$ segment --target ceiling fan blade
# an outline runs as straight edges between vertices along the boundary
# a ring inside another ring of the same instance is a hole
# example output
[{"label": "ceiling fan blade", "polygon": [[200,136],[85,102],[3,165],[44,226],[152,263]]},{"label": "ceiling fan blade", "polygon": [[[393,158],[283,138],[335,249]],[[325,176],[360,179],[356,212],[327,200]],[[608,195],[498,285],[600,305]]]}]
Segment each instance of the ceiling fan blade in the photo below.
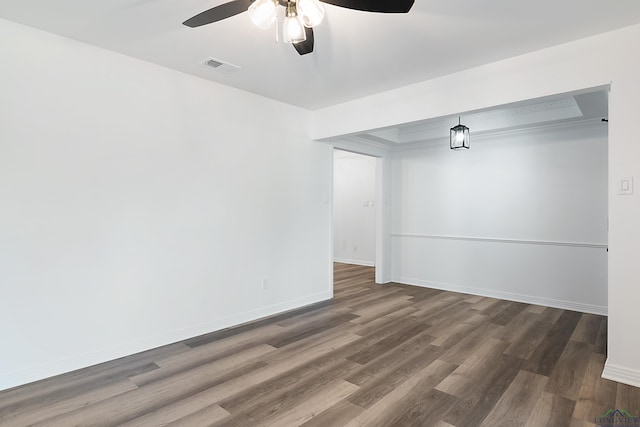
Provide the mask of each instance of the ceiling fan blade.
[{"label": "ceiling fan blade", "polygon": [[321,2],[345,8],[369,12],[388,13],[408,13],[414,3],[414,0],[320,0]]},{"label": "ceiling fan blade", "polygon": [[314,36],[313,29],[305,27],[306,39],[305,41],[293,44],[293,45],[296,50],[300,55],[304,55],[313,52],[314,44]]},{"label": "ceiling fan blade", "polygon": [[184,25],[194,28],[216,22],[236,15],[246,11],[253,1],[254,0],[233,0],[205,11],[183,22]]}]

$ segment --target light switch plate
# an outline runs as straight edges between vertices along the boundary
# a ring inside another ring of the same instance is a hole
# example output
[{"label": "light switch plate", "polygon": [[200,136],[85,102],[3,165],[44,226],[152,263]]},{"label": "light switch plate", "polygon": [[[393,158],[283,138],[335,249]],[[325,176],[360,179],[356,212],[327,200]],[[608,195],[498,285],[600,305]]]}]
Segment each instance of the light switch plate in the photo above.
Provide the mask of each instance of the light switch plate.
[{"label": "light switch plate", "polygon": [[625,177],[620,177],[618,181],[618,194],[621,195],[632,195],[633,193],[633,176],[623,176]]}]

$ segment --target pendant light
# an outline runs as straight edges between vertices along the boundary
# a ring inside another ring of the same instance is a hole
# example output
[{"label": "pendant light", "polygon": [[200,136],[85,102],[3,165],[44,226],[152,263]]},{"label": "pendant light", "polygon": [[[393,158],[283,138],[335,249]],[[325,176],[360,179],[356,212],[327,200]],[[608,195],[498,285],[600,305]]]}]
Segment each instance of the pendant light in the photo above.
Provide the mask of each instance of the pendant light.
[{"label": "pendant light", "polygon": [[468,126],[461,125],[459,116],[459,124],[455,126],[450,129],[450,148],[454,150],[463,149],[469,149],[470,145],[470,134]]},{"label": "pendant light", "polygon": [[286,43],[298,43],[306,40],[306,34],[303,22],[300,16],[298,15],[295,2],[289,1],[287,4],[287,11],[283,26],[283,38]]}]

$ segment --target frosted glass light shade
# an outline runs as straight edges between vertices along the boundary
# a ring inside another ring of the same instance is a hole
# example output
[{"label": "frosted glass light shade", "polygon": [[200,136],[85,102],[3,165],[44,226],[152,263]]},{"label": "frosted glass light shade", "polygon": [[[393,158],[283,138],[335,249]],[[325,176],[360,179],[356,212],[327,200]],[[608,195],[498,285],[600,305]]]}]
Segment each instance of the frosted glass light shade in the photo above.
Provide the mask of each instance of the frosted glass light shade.
[{"label": "frosted glass light shade", "polygon": [[316,26],[322,22],[325,13],[324,8],[318,0],[299,0],[297,4],[297,8],[298,12],[302,17],[303,22],[305,26],[310,28]]},{"label": "frosted glass light shade", "polygon": [[462,149],[468,149],[470,146],[470,136],[469,127],[459,124],[450,129],[450,148],[455,150]]},{"label": "frosted glass light shade", "polygon": [[302,42],[306,40],[306,34],[303,23],[300,17],[295,15],[285,17],[283,27],[283,37],[285,42],[290,43],[297,43]]},{"label": "frosted glass light shade", "polygon": [[277,9],[276,11],[277,5],[273,0],[257,0],[249,6],[248,11],[249,17],[256,26],[261,29],[267,29],[274,21],[276,17]]}]

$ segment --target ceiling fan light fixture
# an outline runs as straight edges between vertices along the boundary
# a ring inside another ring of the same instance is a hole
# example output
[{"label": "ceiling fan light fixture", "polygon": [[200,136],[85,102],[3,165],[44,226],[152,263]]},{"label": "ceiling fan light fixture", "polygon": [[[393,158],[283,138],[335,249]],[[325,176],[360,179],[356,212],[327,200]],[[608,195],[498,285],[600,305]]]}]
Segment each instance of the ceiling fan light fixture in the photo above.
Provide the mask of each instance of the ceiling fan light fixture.
[{"label": "ceiling fan light fixture", "polygon": [[317,0],[299,0],[297,6],[298,11],[302,18],[304,25],[309,28],[316,26],[322,22],[325,13],[324,8],[321,3]]},{"label": "ceiling fan light fixture", "polygon": [[264,30],[269,28],[276,18],[277,12],[277,3],[273,0],[257,0],[249,6],[248,11],[249,16],[253,23],[259,28]]},{"label": "ceiling fan light fixture", "polygon": [[300,16],[298,15],[295,2],[288,1],[287,12],[283,25],[283,38],[285,42],[294,44],[302,42],[306,40],[306,33],[303,22]]},{"label": "ceiling fan light fixture", "polygon": [[[204,11],[184,21],[183,25],[193,28],[199,27],[226,19],[247,11],[254,24],[262,29],[267,29],[273,22],[278,20],[278,5],[286,6],[286,18],[282,31],[284,35],[283,39],[293,45],[299,55],[306,55],[314,51],[314,33],[313,26],[318,25],[323,19],[325,12],[322,3],[327,3],[338,7],[366,12],[385,13],[407,13],[412,7],[415,0],[225,0],[227,1]],[[279,38],[280,29],[276,27],[276,42]]]}]

